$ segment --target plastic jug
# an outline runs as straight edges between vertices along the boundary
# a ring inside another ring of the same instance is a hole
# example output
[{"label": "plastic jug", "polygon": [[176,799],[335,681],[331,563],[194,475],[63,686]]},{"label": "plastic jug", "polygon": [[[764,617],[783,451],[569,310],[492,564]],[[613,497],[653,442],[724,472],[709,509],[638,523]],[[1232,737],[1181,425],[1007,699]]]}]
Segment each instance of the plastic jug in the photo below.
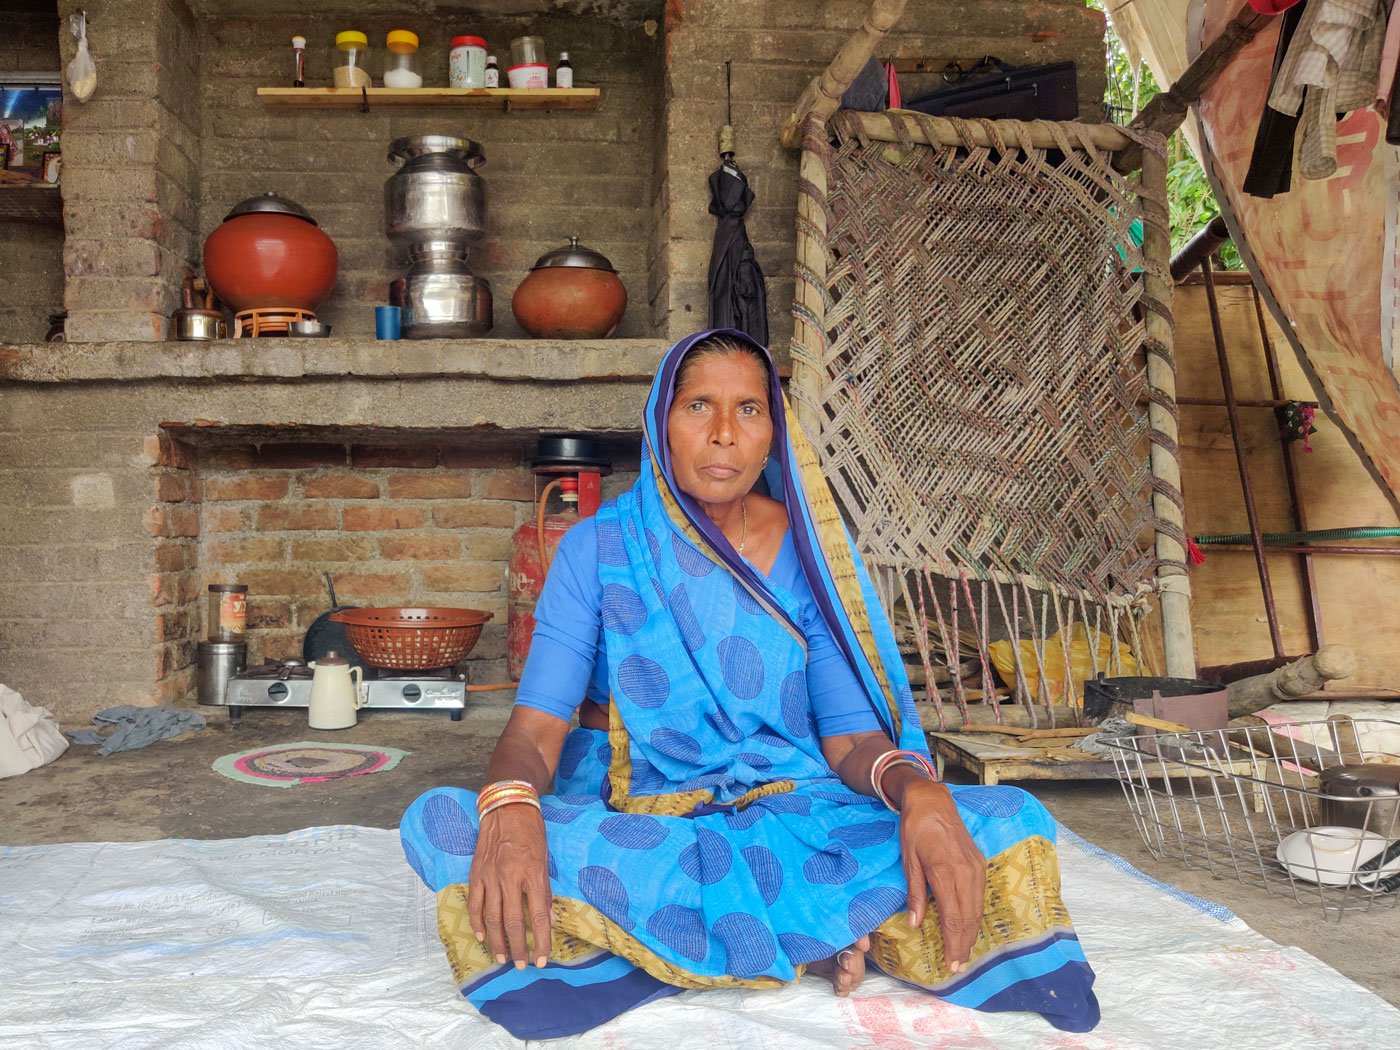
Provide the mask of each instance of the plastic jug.
[{"label": "plastic jug", "polygon": [[320,659],[309,664],[313,672],[308,712],[308,725],[312,729],[333,730],[353,727],[357,721],[357,710],[365,704],[366,698],[362,669],[358,666],[352,667],[348,659],[332,651]]}]

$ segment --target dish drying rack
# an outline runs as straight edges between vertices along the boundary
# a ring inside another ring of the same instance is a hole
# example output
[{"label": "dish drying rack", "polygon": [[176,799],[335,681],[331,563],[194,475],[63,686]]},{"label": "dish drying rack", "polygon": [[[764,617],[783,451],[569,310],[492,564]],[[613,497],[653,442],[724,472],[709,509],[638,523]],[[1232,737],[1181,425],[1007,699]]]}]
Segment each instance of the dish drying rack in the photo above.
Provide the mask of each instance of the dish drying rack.
[{"label": "dish drying rack", "polygon": [[[1174,733],[1155,733],[1104,740],[1112,750],[1115,769],[1139,833],[1152,855],[1265,888],[1268,892],[1321,907],[1326,921],[1339,922],[1343,915],[1396,906],[1400,894],[1400,808],[1394,798],[1362,799],[1325,794],[1318,787],[1320,771],[1336,765],[1373,762],[1400,763],[1400,756],[1361,743],[1400,731],[1400,722],[1376,719],[1341,719]],[[1354,807],[1358,820],[1385,839],[1388,847],[1372,859],[1357,850],[1339,866],[1320,859],[1309,845],[1287,866],[1278,857],[1280,843],[1290,835],[1319,826],[1324,802]]]}]

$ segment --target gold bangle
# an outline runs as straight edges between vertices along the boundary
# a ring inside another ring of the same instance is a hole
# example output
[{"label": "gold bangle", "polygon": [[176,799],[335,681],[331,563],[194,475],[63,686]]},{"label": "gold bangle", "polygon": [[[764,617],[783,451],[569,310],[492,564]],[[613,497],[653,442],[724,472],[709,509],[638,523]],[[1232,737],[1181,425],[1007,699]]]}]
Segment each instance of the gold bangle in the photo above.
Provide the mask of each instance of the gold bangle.
[{"label": "gold bangle", "polygon": [[499,809],[516,804],[526,804],[542,812],[542,808],[538,799],[527,797],[507,798],[494,802],[479,812],[478,819],[482,819],[487,815]]}]

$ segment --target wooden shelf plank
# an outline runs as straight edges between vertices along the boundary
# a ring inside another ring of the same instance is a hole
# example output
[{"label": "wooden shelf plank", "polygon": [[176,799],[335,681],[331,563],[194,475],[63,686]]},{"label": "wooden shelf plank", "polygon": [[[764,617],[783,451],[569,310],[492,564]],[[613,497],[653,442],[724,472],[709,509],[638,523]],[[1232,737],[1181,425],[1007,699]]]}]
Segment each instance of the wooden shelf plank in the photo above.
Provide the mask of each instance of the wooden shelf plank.
[{"label": "wooden shelf plank", "polygon": [[329,109],[358,109],[367,103],[371,109],[378,107],[449,106],[540,111],[588,111],[597,109],[600,96],[599,88],[496,89],[457,89],[438,87],[411,89],[381,88],[295,88],[259,87],[256,94],[265,107],[272,109],[310,108]]}]

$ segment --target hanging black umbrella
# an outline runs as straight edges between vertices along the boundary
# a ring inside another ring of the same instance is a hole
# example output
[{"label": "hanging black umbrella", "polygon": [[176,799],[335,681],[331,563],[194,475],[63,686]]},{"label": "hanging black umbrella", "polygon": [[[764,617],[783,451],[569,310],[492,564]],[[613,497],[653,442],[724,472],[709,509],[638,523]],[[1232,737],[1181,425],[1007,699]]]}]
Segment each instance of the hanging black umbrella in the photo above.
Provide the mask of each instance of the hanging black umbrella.
[{"label": "hanging black umbrella", "polygon": [[[709,212],[718,218],[708,275],[708,288],[710,300],[709,321],[711,327],[739,329],[766,346],[768,341],[765,281],[745,227],[744,216],[755,197],[746,178],[734,162],[732,114],[720,134],[721,166],[708,179],[711,198]],[[726,61],[727,94],[730,64]]]}]

